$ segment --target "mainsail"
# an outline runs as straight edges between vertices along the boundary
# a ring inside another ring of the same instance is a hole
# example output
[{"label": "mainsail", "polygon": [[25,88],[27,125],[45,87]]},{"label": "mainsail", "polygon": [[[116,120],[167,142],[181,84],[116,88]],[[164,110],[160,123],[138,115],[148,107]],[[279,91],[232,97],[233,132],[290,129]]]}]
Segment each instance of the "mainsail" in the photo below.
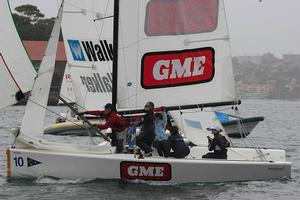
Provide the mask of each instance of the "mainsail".
[{"label": "mainsail", "polygon": [[31,90],[34,80],[36,73],[32,64],[28,56],[20,39],[13,21],[9,6],[7,0],[2,0],[0,3],[0,11],[1,15],[0,20],[0,81],[0,108],[13,104],[20,100],[24,95],[21,93],[25,93]]},{"label": "mainsail", "polygon": [[28,100],[22,122],[21,128],[20,130],[21,134],[33,136],[42,136],[44,127],[44,121],[47,103],[53,74],[54,70],[57,49],[61,24],[63,9],[63,0],[62,4],[59,10],[58,15],[51,34],[47,47],[36,78],[32,89],[31,94]]},{"label": "mainsail", "polygon": [[122,0],[119,7],[118,76],[117,103],[119,108],[143,107],[146,101],[152,101],[159,106],[167,106],[225,101],[235,100],[235,92],[231,57],[230,52],[228,31],[225,17],[224,0],[180,0],[176,1],[154,0]]},{"label": "mainsail", "polygon": [[106,103],[111,101],[112,81],[112,61],[113,57],[112,52],[113,10],[113,1],[105,0],[93,1],[95,0],[88,0],[84,1],[80,0],[67,1],[64,10],[64,15],[62,23],[62,28],[66,50],[68,63],[70,68],[76,101],[78,105],[79,111],[84,111],[84,109],[92,110],[102,108]]},{"label": "mainsail", "polygon": [[[175,106],[215,102],[234,101],[236,97],[235,93],[233,73],[228,31],[223,0],[179,0],[175,1],[155,0],[119,0],[118,35],[118,48],[117,103],[118,109],[142,108],[147,101],[152,101],[157,106]],[[200,132],[194,127],[201,127],[196,124],[201,120],[200,114],[193,114],[185,119],[181,117],[176,117],[178,125],[183,124],[181,128],[190,127],[195,131],[186,130],[186,134],[193,132]],[[204,134],[195,143],[207,144],[206,135]],[[215,115],[210,117],[213,124]],[[197,111],[202,111],[200,106]],[[188,126],[188,124],[196,126]],[[197,138],[193,136],[189,138]]]}]

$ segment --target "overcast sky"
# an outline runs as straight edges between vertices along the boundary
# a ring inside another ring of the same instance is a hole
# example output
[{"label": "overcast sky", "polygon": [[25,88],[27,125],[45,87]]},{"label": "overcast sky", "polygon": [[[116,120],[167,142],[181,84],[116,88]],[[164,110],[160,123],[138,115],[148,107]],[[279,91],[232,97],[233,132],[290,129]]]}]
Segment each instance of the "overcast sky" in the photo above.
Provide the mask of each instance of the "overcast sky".
[{"label": "overcast sky", "polygon": [[[262,0],[262,3],[258,0],[225,0],[225,3],[231,41],[232,54],[235,56],[240,55],[257,55],[269,52],[271,52],[280,57],[284,54],[288,54],[292,53],[296,54],[300,54],[300,0]],[[10,0],[10,2],[12,9],[17,6],[28,3],[38,6],[42,13],[46,14],[47,17],[56,16],[57,10],[57,0]]]}]

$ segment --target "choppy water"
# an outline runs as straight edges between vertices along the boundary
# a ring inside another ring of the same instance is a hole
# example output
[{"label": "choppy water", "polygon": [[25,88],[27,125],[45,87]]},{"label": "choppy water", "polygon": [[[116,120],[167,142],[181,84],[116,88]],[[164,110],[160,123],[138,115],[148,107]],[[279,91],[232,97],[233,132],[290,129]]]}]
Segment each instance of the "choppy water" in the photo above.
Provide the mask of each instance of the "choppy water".
[{"label": "choppy water", "polygon": [[[75,200],[88,199],[165,199],[173,200],[182,199],[233,199],[246,200],[250,199],[279,200],[283,199],[290,200],[298,200],[300,195],[300,120],[300,102],[293,101],[263,100],[244,100],[240,110],[243,116],[251,116],[262,115],[266,118],[265,122],[260,123],[258,127],[251,134],[251,138],[259,146],[278,148],[286,149],[287,159],[292,161],[292,180],[261,181],[209,184],[200,184],[164,185],[154,183],[142,183],[118,181],[106,181],[96,180],[92,181],[70,180],[60,180],[48,178],[42,178],[35,180],[13,180],[7,181],[5,177],[5,150],[12,140],[9,133],[10,128],[19,125],[24,111],[24,106],[10,107],[0,111],[0,148],[2,155],[0,158],[1,167],[0,184],[0,199],[71,199]],[[85,142],[89,142],[88,138],[68,137],[67,136],[59,139]],[[53,122],[56,116],[48,114],[46,120],[46,124]],[[51,109],[59,113],[64,112],[67,108],[59,107],[52,107]],[[233,140],[237,145],[244,145],[244,140]],[[58,140],[56,138],[50,136],[50,139]]]}]

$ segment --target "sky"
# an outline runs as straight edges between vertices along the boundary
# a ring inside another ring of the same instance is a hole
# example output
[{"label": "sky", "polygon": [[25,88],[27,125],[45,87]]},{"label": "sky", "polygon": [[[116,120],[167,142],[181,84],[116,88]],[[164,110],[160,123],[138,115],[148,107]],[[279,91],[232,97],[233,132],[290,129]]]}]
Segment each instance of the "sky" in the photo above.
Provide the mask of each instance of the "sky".
[{"label": "sky", "polygon": [[[262,2],[259,0],[225,0],[225,4],[231,44],[232,56],[255,55],[261,55],[270,52],[280,57],[284,54],[300,54],[300,0],[262,0]],[[29,3],[30,4],[35,5],[48,17],[56,16],[57,12],[57,0],[9,0],[11,5],[12,9],[16,6]]]}]

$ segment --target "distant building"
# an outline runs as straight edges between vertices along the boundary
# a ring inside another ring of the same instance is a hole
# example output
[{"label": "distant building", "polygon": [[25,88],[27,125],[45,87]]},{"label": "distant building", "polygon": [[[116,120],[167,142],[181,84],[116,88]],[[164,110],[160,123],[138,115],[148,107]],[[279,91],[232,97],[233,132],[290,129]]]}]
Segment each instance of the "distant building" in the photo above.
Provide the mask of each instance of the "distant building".
[{"label": "distant building", "polygon": [[283,56],[283,60],[285,63],[294,64],[300,68],[300,55],[298,54],[284,54]]},{"label": "distant building", "polygon": [[261,56],[236,56],[235,59],[236,59],[238,64],[245,64],[252,63],[258,65],[260,65],[262,61]]}]

